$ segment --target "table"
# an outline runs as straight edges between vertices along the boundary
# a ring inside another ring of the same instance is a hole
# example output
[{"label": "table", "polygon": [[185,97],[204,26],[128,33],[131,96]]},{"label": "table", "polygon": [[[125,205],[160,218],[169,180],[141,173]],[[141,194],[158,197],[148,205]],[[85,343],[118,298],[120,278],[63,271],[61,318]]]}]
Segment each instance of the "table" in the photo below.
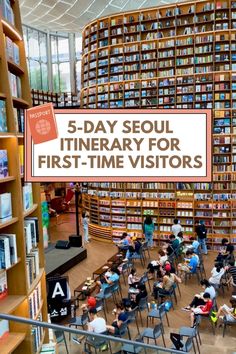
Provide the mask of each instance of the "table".
[{"label": "table", "polygon": [[[87,280],[86,280],[79,285],[79,286],[74,289],[74,296],[78,299],[82,301],[86,298],[86,296],[91,295],[94,291],[96,287],[96,279],[94,279],[94,282],[89,286],[88,286],[84,283],[87,283]],[[85,286],[87,286],[87,289],[84,289]],[[85,294],[86,292],[86,295]],[[77,294],[79,295],[76,295]]]},{"label": "table", "polygon": [[108,262],[106,263],[99,268],[93,272],[93,277],[94,279],[96,274],[99,277],[106,273],[110,268],[112,266],[112,262]]},{"label": "table", "polygon": [[109,263],[109,262],[117,264],[121,264],[121,263],[123,259],[123,255],[120,253],[118,253],[114,255],[106,261]]}]

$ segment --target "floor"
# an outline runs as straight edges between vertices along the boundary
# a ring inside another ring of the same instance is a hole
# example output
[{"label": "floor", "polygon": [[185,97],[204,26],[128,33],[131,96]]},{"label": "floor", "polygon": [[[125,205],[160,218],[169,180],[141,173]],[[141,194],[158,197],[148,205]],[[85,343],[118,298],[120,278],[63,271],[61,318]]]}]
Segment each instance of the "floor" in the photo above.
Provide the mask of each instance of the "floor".
[{"label": "floor", "polygon": [[[88,257],[78,265],[73,268],[66,273],[69,277],[69,283],[72,294],[75,287],[92,274],[92,271],[98,268],[107,261],[108,258],[115,254],[117,249],[115,245],[92,240],[86,247],[87,249]],[[202,338],[201,354],[207,354],[214,351],[214,354],[229,354],[236,353],[236,326],[232,326],[228,331],[224,339],[222,336],[222,328],[216,329],[216,336],[213,335],[208,321],[203,321],[200,326],[201,340]],[[188,305],[195,293],[201,292],[201,288],[197,283],[196,279],[192,279],[187,285],[181,284],[181,299],[177,293],[178,301],[174,311],[169,312],[170,328],[165,325],[165,338],[167,343],[167,347],[171,346],[169,335],[170,332],[178,332],[179,326],[189,326],[189,313],[182,311],[181,307]],[[58,239],[68,239],[68,235],[75,233],[75,216],[71,213],[60,215],[57,219],[51,218],[50,235],[50,240],[53,244]],[[214,263],[215,253],[211,252],[205,259],[204,263],[208,277]],[[82,353],[82,346],[68,341],[70,354]],[[221,295],[217,299],[218,306],[225,303],[229,304],[230,292],[227,292],[224,300]],[[115,305],[111,300],[108,304],[109,313],[108,316],[108,322],[112,323],[112,316],[111,312]],[[137,271],[140,275],[144,270],[141,265],[136,264]],[[151,250],[151,259],[155,259],[157,253],[157,249]],[[122,290],[123,296],[127,294],[127,289],[122,280]],[[59,353],[65,353],[64,345],[60,345],[59,349]],[[133,339],[137,336],[137,331],[133,330],[131,333]],[[162,345],[161,339],[159,339],[157,344]],[[140,319],[138,324],[141,326]],[[151,295],[149,300],[152,301]],[[77,315],[80,313],[78,310]]]}]

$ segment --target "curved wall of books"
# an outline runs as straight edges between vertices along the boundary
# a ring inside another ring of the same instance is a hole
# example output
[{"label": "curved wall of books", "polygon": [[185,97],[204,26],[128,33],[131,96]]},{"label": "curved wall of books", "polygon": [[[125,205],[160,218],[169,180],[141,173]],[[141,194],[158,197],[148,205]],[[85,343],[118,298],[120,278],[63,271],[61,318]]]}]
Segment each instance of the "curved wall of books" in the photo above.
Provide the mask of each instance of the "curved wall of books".
[{"label": "curved wall of books", "polygon": [[[208,227],[211,246],[217,247],[221,238],[227,236],[234,241],[233,236],[236,232],[236,53],[236,1],[229,0],[217,1],[188,2],[115,15],[99,19],[88,24],[83,31],[83,46],[81,108],[90,108],[209,108],[213,110],[213,180],[211,184],[152,184],[148,187],[144,184],[104,185],[90,185],[89,190],[98,196],[85,197],[85,205],[90,211],[91,228],[95,228],[96,233],[101,235],[97,228],[102,226],[109,239],[125,229],[132,232],[140,232],[141,221],[145,210],[143,202],[157,203],[157,207],[149,208],[155,204],[146,205],[157,219],[158,238],[167,233],[174,216],[182,218],[181,222],[186,224],[186,228],[193,228],[191,222],[198,218],[203,219]],[[94,217],[91,208],[94,199],[98,200],[94,211],[98,210],[98,218]],[[121,204],[117,204],[123,212],[112,212],[117,197]],[[111,213],[106,212],[105,200],[110,202]],[[128,217],[138,219],[129,223]],[[134,193],[140,193],[140,197],[133,197]],[[176,203],[171,206],[165,203]],[[170,216],[167,210],[172,210]],[[122,227],[116,226],[120,222]],[[130,224],[137,224],[134,228]],[[124,199],[124,205],[120,202]],[[187,233],[192,231],[186,229]]]}]

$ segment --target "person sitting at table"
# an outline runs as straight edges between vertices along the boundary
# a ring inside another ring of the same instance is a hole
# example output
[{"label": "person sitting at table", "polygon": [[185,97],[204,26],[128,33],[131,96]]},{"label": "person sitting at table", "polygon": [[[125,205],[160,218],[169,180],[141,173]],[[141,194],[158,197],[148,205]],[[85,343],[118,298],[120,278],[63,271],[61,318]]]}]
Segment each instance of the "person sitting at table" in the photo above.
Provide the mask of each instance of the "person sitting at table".
[{"label": "person sitting at table", "polygon": [[100,291],[104,291],[104,290],[115,282],[119,280],[119,272],[117,268],[113,266],[110,270],[110,271],[105,273],[103,277],[102,277],[100,281],[96,281],[97,285],[100,287]]},{"label": "person sitting at table", "polygon": [[192,236],[189,240],[193,242],[189,245],[188,244],[184,250],[185,253],[188,250],[190,250],[194,251],[195,254],[199,254],[199,248],[200,244],[196,238],[197,237]]},{"label": "person sitting at table", "polygon": [[180,244],[178,239],[176,239],[175,235],[171,234],[169,237],[169,243],[167,243],[167,244],[163,246],[163,250],[166,251],[166,252],[168,256],[172,255],[175,250],[179,247],[179,243]]},{"label": "person sitting at table", "polygon": [[131,294],[130,297],[131,307],[132,309],[138,306],[141,299],[147,297],[147,292],[145,284],[139,284],[137,288],[139,292],[135,294]]},{"label": "person sitting at table", "polygon": [[188,250],[186,253],[186,255],[185,262],[183,263],[178,264],[178,268],[179,276],[182,277],[183,277],[185,273],[196,273],[198,264],[198,260],[196,256],[194,255],[192,251]]},{"label": "person sitting at table", "polygon": [[[168,258],[168,257],[165,251],[161,249],[158,252],[158,259],[150,262],[147,267],[148,271],[151,275],[152,277],[155,272],[155,271],[159,272],[161,267],[163,267]],[[149,279],[151,279],[150,277]]]},{"label": "person sitting at table", "polygon": [[126,259],[128,260],[135,254],[139,255],[140,249],[142,245],[140,241],[135,237],[133,237],[131,243],[128,248],[127,252],[126,253]]},{"label": "person sitting at table", "polygon": [[91,296],[89,296],[87,300],[87,303],[81,305],[81,309],[83,312],[84,313],[88,312],[91,308],[96,308],[96,298]]},{"label": "person sitting at table", "polygon": [[156,299],[159,297],[163,298],[167,295],[168,295],[170,290],[174,284],[179,283],[181,283],[181,279],[174,273],[170,273],[170,265],[167,269],[167,265],[166,267],[165,274],[163,277],[163,278],[162,282],[158,282],[154,283],[153,290],[154,298]]},{"label": "person sitting at table", "polygon": [[127,250],[129,246],[131,243],[131,239],[129,235],[125,232],[124,232],[121,237],[120,241],[114,243],[118,246],[118,248],[121,250]]},{"label": "person sitting at table", "polygon": [[128,317],[127,313],[126,312],[123,303],[118,303],[117,302],[116,307],[112,312],[114,315],[115,313],[115,318],[111,325],[107,325],[106,327],[109,333],[116,335],[119,335],[119,330],[123,323],[127,321]]},{"label": "person sitting at table", "polygon": [[128,277],[128,283],[129,287],[137,288],[135,287],[137,287],[139,283],[140,277],[137,277],[136,269],[134,268],[132,268]]}]

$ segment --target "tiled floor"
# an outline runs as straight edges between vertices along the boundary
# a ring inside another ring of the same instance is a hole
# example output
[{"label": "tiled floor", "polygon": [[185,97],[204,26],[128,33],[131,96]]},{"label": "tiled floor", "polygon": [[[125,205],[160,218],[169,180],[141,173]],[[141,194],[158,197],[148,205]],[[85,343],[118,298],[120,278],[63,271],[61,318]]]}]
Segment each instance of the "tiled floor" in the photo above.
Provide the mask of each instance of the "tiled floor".
[{"label": "tiled floor", "polygon": [[[82,282],[86,277],[91,276],[93,270],[105,263],[107,259],[113,255],[116,251],[116,245],[99,242],[92,240],[87,246],[88,258],[70,270],[66,273],[69,277],[71,289],[73,293],[74,288]],[[201,354],[231,354],[236,352],[236,326],[231,327],[227,332],[225,338],[222,337],[222,328],[216,329],[216,336],[213,335],[208,321],[203,321],[200,327],[200,331],[202,340]],[[169,312],[170,328],[165,325],[165,338],[167,343],[167,347],[171,346],[169,335],[170,332],[178,332],[179,326],[189,326],[189,314],[181,310],[182,307],[188,305],[195,293],[202,291],[195,278],[186,285],[181,284],[181,298],[177,295],[178,301],[174,311]],[[75,231],[75,221],[73,214],[59,215],[58,224],[52,218],[51,223],[51,241],[54,242],[58,239],[67,239],[69,235]],[[208,277],[214,262],[215,253],[211,253],[205,257],[205,267]],[[83,346],[68,341],[70,354],[82,353]],[[224,300],[220,295],[217,300],[218,306],[228,302],[231,293],[227,292]],[[112,316],[111,312],[115,305],[111,300],[108,304],[109,313],[107,322],[112,323]],[[122,290],[123,296],[127,296],[127,289],[122,280]],[[151,258],[154,259],[157,252],[157,249],[151,250]],[[143,268],[137,264],[137,272],[142,275]],[[65,348],[61,344],[59,348],[59,353],[65,353]],[[136,327],[132,332],[132,338],[136,338],[137,332]],[[161,338],[157,344],[162,345]],[[146,316],[142,315],[145,320],[146,325]],[[149,300],[152,300],[151,295]]]}]

